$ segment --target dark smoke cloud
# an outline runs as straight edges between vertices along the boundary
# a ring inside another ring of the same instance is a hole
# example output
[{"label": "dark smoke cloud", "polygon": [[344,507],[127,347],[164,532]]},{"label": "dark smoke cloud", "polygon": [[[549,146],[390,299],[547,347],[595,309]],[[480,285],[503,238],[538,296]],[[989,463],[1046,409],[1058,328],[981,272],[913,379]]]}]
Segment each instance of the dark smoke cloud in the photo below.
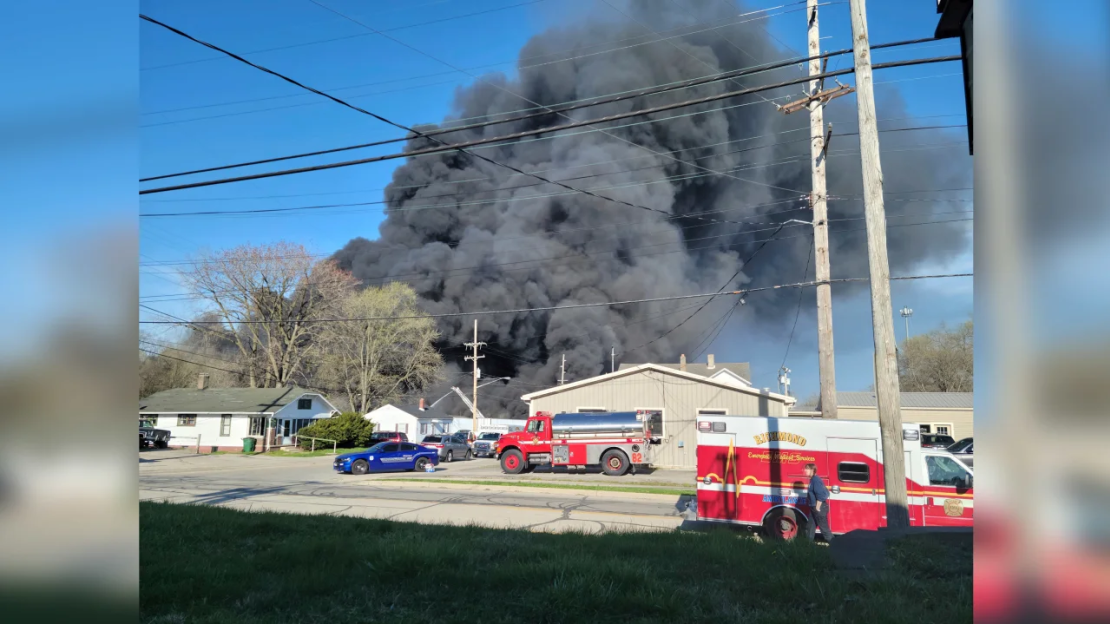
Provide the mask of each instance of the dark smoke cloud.
[{"label": "dark smoke cloud", "polygon": [[[397,169],[386,195],[389,211],[377,240],[354,238],[334,257],[368,285],[395,277],[413,284],[431,313],[534,307],[679,295],[720,289],[772,232],[765,226],[676,219],[544,185],[510,189],[537,181],[457,152],[414,158]],[[738,221],[771,222],[810,217],[799,200],[809,189],[808,146],[804,141],[735,153],[739,149],[804,138],[809,124],[804,114],[783,115],[771,104],[750,96],[656,115],[653,119],[694,112],[701,114],[610,130],[617,136],[659,153],[681,149],[680,158],[720,172],[740,168],[731,177],[710,174],[595,131],[559,140],[522,140],[480,153],[528,171],[559,169],[546,174],[556,179],[603,173],[608,175],[568,183],[581,189],[656,182],[597,192],[669,213]],[[504,398],[554,383],[562,353],[567,355],[567,379],[580,379],[608,371],[610,347],[615,346],[621,362],[672,361],[701,341],[733,301],[719,300],[665,338],[637,351],[632,349],[664,334],[693,310],[664,315],[691,302],[685,301],[479,318],[480,337],[492,347],[482,365],[487,375],[511,375],[520,383],[497,391]],[[511,91],[536,102],[553,104],[681,80],[792,56],[773,44],[757,22],[592,56],[524,71],[514,80],[497,74],[456,92],[453,118],[485,118],[530,106]],[[965,144],[941,150],[899,150],[916,144],[956,140],[935,132],[883,134],[885,180],[888,191],[969,187]],[[760,286],[799,280],[810,248],[810,227],[785,227],[728,286]],[[891,228],[889,243],[893,274],[959,253],[968,244],[961,225]],[[578,48],[580,54],[621,46],[597,44],[645,35],[636,24],[589,23],[537,34],[521,52],[521,59]],[[685,3],[634,1],[627,11],[657,31],[706,22],[725,24],[738,18],[723,2]],[[569,114],[580,120],[799,76],[797,67],[770,74],[576,111]],[[867,268],[863,235],[832,234],[833,276],[865,276]],[[749,315],[777,329],[796,303],[796,293],[758,293],[748,297]],[[858,197],[862,183],[857,154],[829,158],[829,194]],[[445,356],[460,363],[464,352],[457,346],[471,339],[473,319],[460,317],[441,320]],[[552,116],[448,135],[459,141],[566,123],[564,118]],[[855,131],[854,100],[843,97],[828,108],[826,117],[845,132]],[[951,206],[921,203],[891,204],[888,213],[915,212],[917,221]],[[880,118],[907,118],[904,104],[895,96],[879,101]],[[840,201],[830,204],[831,218],[863,216],[860,201]],[[855,136],[833,137],[832,151],[859,149]],[[802,84],[764,97],[801,95]],[[835,227],[862,228],[863,221],[844,221]],[[908,118],[886,127],[918,125]],[[521,263],[536,258],[559,258],[548,262]],[[410,150],[428,144],[414,137]],[[792,200],[763,208],[750,206]],[[433,209],[403,210],[433,204]]]}]

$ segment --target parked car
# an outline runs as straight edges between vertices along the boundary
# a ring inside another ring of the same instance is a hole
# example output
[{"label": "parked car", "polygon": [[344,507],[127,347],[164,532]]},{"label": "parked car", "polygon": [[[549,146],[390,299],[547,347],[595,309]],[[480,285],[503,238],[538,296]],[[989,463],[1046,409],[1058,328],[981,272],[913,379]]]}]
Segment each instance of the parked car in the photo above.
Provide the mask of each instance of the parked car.
[{"label": "parked car", "polygon": [[383,442],[363,451],[341,454],[333,461],[333,469],[338,472],[360,475],[375,472],[406,471],[423,471],[429,465],[437,465],[439,461],[437,450],[406,442]]},{"label": "parked car", "polygon": [[371,434],[372,445],[381,442],[408,442],[409,440],[406,433],[400,432],[393,432],[384,431],[380,432],[375,432]]},{"label": "parked car", "polygon": [[939,448],[946,449],[956,441],[950,436],[937,434],[921,434],[921,447],[926,448]]},{"label": "parked car", "polygon": [[502,434],[498,432],[481,432],[473,445],[473,454],[477,457],[496,457],[497,453],[497,443]]},{"label": "parked car", "polygon": [[465,434],[456,433],[451,435],[428,435],[422,440],[421,445],[427,447],[436,449],[440,460],[448,462],[454,461],[456,458],[471,459],[472,452],[467,442],[467,438]]},{"label": "parked car", "polygon": [[167,430],[157,429],[152,419],[140,419],[139,438],[139,443],[140,449],[154,446],[157,448],[167,448],[171,437],[171,432]]},{"label": "parked car", "polygon": [[973,438],[970,437],[959,440],[946,449],[963,463],[969,467],[973,467]]}]

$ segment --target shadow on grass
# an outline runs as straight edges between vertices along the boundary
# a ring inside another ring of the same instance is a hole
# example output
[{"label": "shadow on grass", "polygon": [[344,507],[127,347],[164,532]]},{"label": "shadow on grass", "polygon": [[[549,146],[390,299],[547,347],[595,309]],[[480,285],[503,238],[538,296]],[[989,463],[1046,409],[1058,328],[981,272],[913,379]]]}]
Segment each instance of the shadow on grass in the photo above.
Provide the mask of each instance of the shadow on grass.
[{"label": "shadow on grass", "polygon": [[552,534],[462,526],[436,526],[354,518],[241,512],[213,507],[140,503],[141,620],[149,622],[444,622],[587,622],[601,620],[647,622],[726,621],[763,622],[835,621],[850,622],[923,622],[970,621],[970,581],[964,591],[953,591],[963,576],[933,576],[938,570],[919,568],[917,551],[906,552],[907,567],[877,582],[863,585],[838,578],[826,549],[803,543],[763,543],[735,530],[715,530],[585,534]]}]

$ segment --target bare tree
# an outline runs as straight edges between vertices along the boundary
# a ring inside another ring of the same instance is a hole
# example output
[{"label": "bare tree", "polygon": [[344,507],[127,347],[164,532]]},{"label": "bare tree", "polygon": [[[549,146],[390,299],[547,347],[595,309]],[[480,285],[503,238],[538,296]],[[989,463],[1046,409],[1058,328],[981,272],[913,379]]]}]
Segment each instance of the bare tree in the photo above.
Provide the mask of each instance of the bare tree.
[{"label": "bare tree", "polygon": [[314,339],[323,325],[318,320],[339,314],[342,303],[353,291],[357,283],[349,274],[340,270],[331,261],[315,262],[304,247],[295,243],[280,242],[272,245],[258,246],[246,245],[198,257],[183,274],[183,281],[192,294],[214,305],[212,312],[222,323],[220,335],[229,338],[236,347],[245,378],[250,387],[284,386],[300,373],[316,344]]},{"label": "bare tree", "polygon": [[899,353],[899,371],[901,390],[907,392],[973,392],[973,322],[969,320],[952,331],[943,326],[926,334],[915,336],[904,342]]},{"label": "bare tree", "polygon": [[416,294],[410,286],[400,283],[391,283],[379,288],[371,287],[348,298],[343,304],[342,313],[344,318],[365,319],[387,317],[391,320],[365,320],[329,323],[322,329],[319,339],[322,354],[320,374],[322,378],[344,390],[353,410],[365,414],[372,408],[411,392],[415,392],[438,381],[443,360],[433,345],[438,336],[434,321],[419,308]]}]

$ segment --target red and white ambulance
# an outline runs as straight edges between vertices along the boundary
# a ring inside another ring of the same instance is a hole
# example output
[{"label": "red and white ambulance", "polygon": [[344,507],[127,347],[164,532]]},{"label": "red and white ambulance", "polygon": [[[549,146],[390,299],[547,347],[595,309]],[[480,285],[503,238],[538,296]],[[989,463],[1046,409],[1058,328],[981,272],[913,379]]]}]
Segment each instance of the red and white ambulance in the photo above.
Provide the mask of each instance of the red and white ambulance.
[{"label": "red and white ambulance", "polygon": [[[874,530],[886,526],[882,445],[879,424],[874,421],[699,415],[697,422],[697,520],[759,526],[772,538],[789,539],[804,533],[811,511],[807,501],[808,480],[804,471],[805,464],[814,463],[830,494],[830,527],[835,535],[858,529]],[[973,521],[973,471],[943,449],[921,448],[919,425],[904,423],[903,443],[911,526],[971,526]]]}]

